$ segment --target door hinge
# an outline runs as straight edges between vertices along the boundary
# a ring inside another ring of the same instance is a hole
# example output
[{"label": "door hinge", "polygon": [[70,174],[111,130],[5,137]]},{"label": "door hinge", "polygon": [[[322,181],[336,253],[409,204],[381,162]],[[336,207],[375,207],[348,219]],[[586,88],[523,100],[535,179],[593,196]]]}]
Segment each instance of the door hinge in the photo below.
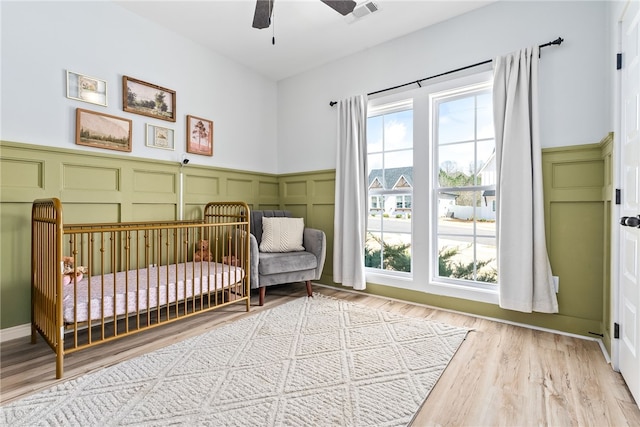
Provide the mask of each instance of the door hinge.
[{"label": "door hinge", "polygon": [[616,58],[616,70],[621,70],[622,68],[622,53],[617,53]]},{"label": "door hinge", "polygon": [[614,323],[614,339],[619,339],[620,337],[620,325],[618,323]]},{"label": "door hinge", "polygon": [[621,189],[615,189],[615,203],[616,205],[620,205],[621,203]]}]

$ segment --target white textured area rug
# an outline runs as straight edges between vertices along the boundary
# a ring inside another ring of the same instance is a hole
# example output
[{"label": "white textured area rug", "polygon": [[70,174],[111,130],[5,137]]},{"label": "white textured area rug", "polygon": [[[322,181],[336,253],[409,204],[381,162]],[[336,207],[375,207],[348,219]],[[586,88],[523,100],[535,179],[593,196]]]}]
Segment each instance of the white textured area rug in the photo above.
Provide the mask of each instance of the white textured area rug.
[{"label": "white textured area rug", "polygon": [[233,322],[204,334],[61,384],[5,406],[1,408],[0,424],[14,426],[64,425],[90,426],[131,425],[140,426],[184,425],[197,426],[396,426],[409,424],[467,334],[469,330],[423,319],[407,317],[316,294],[315,298],[305,297]]}]

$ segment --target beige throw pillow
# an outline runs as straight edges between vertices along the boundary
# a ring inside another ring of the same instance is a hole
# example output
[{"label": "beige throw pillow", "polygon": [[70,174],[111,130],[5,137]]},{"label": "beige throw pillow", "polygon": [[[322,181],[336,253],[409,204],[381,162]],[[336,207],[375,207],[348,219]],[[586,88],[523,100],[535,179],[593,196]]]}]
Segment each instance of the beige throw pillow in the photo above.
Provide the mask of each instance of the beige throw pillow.
[{"label": "beige throw pillow", "polygon": [[281,252],[304,251],[303,240],[304,222],[303,218],[275,217],[262,217],[263,231],[260,247],[260,252]]}]

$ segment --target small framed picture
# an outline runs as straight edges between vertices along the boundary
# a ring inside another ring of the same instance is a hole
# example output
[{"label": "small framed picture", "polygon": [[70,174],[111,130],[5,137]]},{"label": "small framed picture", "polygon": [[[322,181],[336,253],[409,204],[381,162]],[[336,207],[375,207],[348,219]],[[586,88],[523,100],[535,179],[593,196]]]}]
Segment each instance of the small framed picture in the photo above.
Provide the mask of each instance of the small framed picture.
[{"label": "small framed picture", "polygon": [[176,109],[176,92],[170,89],[165,88],[126,76],[123,76],[123,110],[125,111],[172,122],[176,121],[175,111]]},{"label": "small framed picture", "polygon": [[131,152],[132,146],[132,120],[97,112],[78,108],[76,111],[76,144],[120,151]]},{"label": "small framed picture", "polygon": [[174,150],[174,130],[169,128],[154,125],[150,124],[147,124],[146,133],[146,145],[150,147],[165,149],[170,150]]},{"label": "small framed picture", "polygon": [[103,106],[107,106],[107,82],[97,78],[84,75],[67,70],[67,98],[78,100]]},{"label": "small framed picture", "polygon": [[187,133],[186,137],[187,145],[187,152],[189,153],[213,156],[213,121],[208,120],[189,115],[187,115]]}]

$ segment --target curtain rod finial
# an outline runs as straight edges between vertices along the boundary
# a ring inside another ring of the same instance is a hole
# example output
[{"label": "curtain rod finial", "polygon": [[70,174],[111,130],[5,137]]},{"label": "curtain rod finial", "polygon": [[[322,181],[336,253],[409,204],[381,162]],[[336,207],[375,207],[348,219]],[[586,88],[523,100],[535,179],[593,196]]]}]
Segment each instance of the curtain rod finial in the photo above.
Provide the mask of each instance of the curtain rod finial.
[{"label": "curtain rod finial", "polygon": [[332,108],[334,106],[338,103],[335,101],[330,101],[329,104]]}]

